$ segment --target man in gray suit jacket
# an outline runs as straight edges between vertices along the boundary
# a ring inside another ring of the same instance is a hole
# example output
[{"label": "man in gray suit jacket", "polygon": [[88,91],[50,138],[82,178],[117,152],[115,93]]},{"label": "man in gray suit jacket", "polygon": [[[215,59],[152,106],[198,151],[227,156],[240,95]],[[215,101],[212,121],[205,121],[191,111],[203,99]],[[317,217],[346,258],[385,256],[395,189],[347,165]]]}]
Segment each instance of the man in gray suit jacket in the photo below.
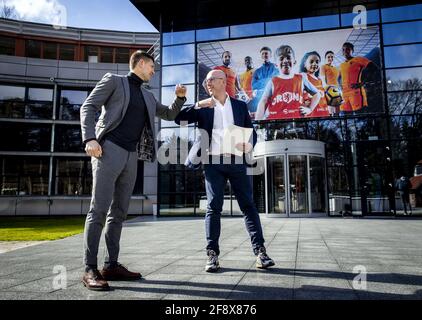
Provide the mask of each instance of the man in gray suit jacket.
[{"label": "man in gray suit jacket", "polygon": [[[82,280],[83,284],[90,290],[109,290],[108,280],[136,280],[141,278],[141,273],[132,272],[118,262],[119,244],[123,222],[126,218],[131,195],[135,184],[138,159],[152,162],[155,158],[157,147],[154,135],[154,116],[167,120],[174,120],[186,100],[186,88],[182,85],[177,85],[175,90],[176,98],[170,107],[163,105],[154,98],[153,94],[142,87],[142,83],[150,80],[154,73],[154,57],[142,51],[136,51],[130,58],[130,73],[126,76],[121,76],[108,73],[99,81],[80,109],[82,136],[86,153],[91,157],[93,178],[92,195],[90,207],[86,220],[84,235],[84,263],[86,267]],[[103,269],[98,272],[97,263],[98,249],[101,235],[104,224],[107,253]],[[95,120],[96,112],[101,108],[101,114],[96,125]]]}]

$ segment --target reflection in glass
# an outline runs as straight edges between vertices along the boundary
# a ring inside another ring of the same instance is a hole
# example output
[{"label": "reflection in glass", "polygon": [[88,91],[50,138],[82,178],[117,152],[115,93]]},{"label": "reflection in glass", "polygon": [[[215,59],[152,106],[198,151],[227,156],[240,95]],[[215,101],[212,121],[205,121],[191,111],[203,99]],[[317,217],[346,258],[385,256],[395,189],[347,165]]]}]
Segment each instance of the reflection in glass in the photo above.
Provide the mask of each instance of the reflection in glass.
[{"label": "reflection in glass", "polygon": [[307,157],[303,155],[289,155],[289,178],[290,200],[290,213],[294,214],[297,213],[309,213],[308,200],[308,186],[307,161]]},{"label": "reflection in glass", "polygon": [[338,27],[339,25],[339,16],[337,15],[329,15],[325,16],[320,16],[304,18],[302,19],[303,23],[303,30],[310,30],[321,29]]},{"label": "reflection in glass", "polygon": [[25,56],[27,57],[34,58],[41,58],[41,41],[33,40],[26,40],[25,43],[26,47],[25,48],[26,52]]},{"label": "reflection in glass", "polygon": [[75,46],[71,44],[61,44],[59,45],[60,49],[59,54],[59,59],[62,60],[74,61]]},{"label": "reflection in glass", "polygon": [[422,4],[419,4],[415,5],[403,6],[399,7],[385,8],[381,10],[382,18],[383,22],[391,22],[403,20],[410,20],[422,18]]},{"label": "reflection in glass", "polygon": [[284,172],[284,156],[278,156],[276,157],[269,157],[267,160],[268,166],[267,164],[268,186],[267,188],[268,192],[268,213],[277,213],[286,214],[286,207],[287,203],[286,198],[286,188]]},{"label": "reflection in glass", "polygon": [[20,123],[0,123],[0,137],[9,137],[6,139],[0,139],[0,151],[50,151],[51,131],[51,126],[49,125],[28,124]]},{"label": "reflection in glass", "polygon": [[53,89],[35,88],[29,88],[28,91],[28,99],[32,101],[45,101],[52,102],[53,96]]},{"label": "reflection in glass", "polygon": [[286,33],[290,32],[301,31],[301,20],[299,19],[290,19],[292,20],[275,21],[266,23],[266,34]]},{"label": "reflection in glass", "polygon": [[421,42],[422,40],[422,21],[417,21],[413,22],[408,22],[393,24],[387,24],[383,25],[383,37],[385,45],[400,44],[404,43]]},{"label": "reflection in glass", "polygon": [[0,163],[2,170],[0,176],[0,195],[19,195],[23,196],[28,195],[48,195],[48,189],[49,159],[46,157],[15,157],[5,156],[0,159]]},{"label": "reflection in glass", "polygon": [[56,60],[57,58],[57,45],[56,43],[44,42],[43,49],[43,58],[46,59],[52,59]]},{"label": "reflection in glass", "polygon": [[344,205],[350,203],[349,184],[348,181],[347,169],[342,166],[338,166],[334,167],[328,167],[328,179],[329,201],[329,207],[331,212],[338,212],[345,209]]},{"label": "reflection in glass", "polygon": [[182,84],[195,83],[195,71],[194,64],[189,64],[191,65],[174,66],[162,67],[162,86],[171,85],[175,85],[180,83]]},{"label": "reflection in glass", "polygon": [[412,116],[391,116],[391,122],[390,126],[391,130],[391,135],[393,139],[412,139],[420,137],[420,132],[422,129],[422,125],[420,121],[420,117]]},{"label": "reflection in glass", "polygon": [[319,212],[320,213],[326,212],[326,191],[325,187],[326,183],[325,178],[325,162],[323,158],[310,156],[310,173],[311,207],[313,213]]},{"label": "reflection in glass", "polygon": [[100,62],[107,63],[112,63],[113,61],[113,48],[109,47],[101,47],[101,49]]},{"label": "reflection in glass", "polygon": [[391,114],[405,114],[422,113],[422,91],[405,91],[403,92],[392,92],[388,93],[388,101],[389,109]]},{"label": "reflection in glass", "polygon": [[375,140],[384,139],[388,138],[385,118],[356,118],[352,119],[347,119],[347,129],[348,139],[352,141],[363,140]]},{"label": "reflection in glass", "polygon": [[129,62],[130,57],[129,56],[129,49],[127,48],[116,48],[115,57],[115,63],[121,63],[128,64]]},{"label": "reflection in glass", "polygon": [[62,159],[60,158],[56,160],[56,173],[54,193],[57,195],[61,195],[76,196],[84,194],[90,194],[92,182],[91,167],[91,163],[88,158],[80,159]]},{"label": "reflection in glass", "polygon": [[228,39],[229,37],[229,27],[218,27],[220,28],[200,29],[196,30],[196,33],[197,41],[204,41],[213,40]]},{"label": "reflection in glass", "polygon": [[421,57],[420,53],[422,49],[422,44],[413,44],[411,45],[407,45],[388,47],[384,47],[385,65],[387,67],[399,67],[419,65],[421,64]]},{"label": "reflection in glass", "polygon": [[422,90],[422,67],[416,67],[414,68],[410,68],[396,69],[386,70],[387,86],[388,91],[416,90]]},{"label": "reflection in glass", "polygon": [[57,125],[55,135],[55,151],[60,152],[84,152],[81,135],[80,127],[72,125],[73,126],[67,125]]},{"label": "reflection in glass", "polygon": [[0,55],[10,55],[14,56],[15,54],[15,39],[11,37],[0,36]]},{"label": "reflection in glass", "polygon": [[230,26],[230,37],[233,38],[243,37],[259,35],[263,35],[264,33],[264,23],[254,23],[252,24],[248,24],[236,25]]},{"label": "reflection in glass", "polygon": [[194,44],[190,44],[186,45],[183,45],[167,47],[163,47],[163,55],[162,53],[163,61],[163,65],[177,64],[188,63],[194,63],[195,61],[194,55],[195,51],[195,47]]},{"label": "reflection in glass", "polygon": [[11,118],[24,118],[25,103],[24,105],[25,95],[25,87],[11,86],[4,85],[0,85],[0,117]]},{"label": "reflection in glass", "polygon": [[61,96],[60,100],[61,104],[59,116],[59,119],[66,120],[80,120],[80,115],[79,111],[81,106],[87,97],[88,92],[84,90],[61,90]]},{"label": "reflection in glass", "polygon": [[25,109],[25,118],[40,119],[52,119],[53,95],[53,89],[35,88],[28,88],[28,102]]},{"label": "reflection in glass", "polygon": [[160,194],[160,215],[193,215],[195,211],[195,199],[194,194],[190,193],[183,193],[185,194],[177,193],[170,194]]},{"label": "reflection in glass", "polygon": [[[161,100],[162,104],[167,105],[167,106],[172,104],[176,96],[175,95],[175,86],[171,86],[169,87],[162,87],[161,96]],[[195,104],[195,86],[193,85],[186,85],[187,91],[187,99],[185,103],[185,105]]]},{"label": "reflection in glass", "polygon": [[195,41],[195,32],[193,31],[182,31],[178,32],[162,33],[163,39],[163,45],[172,45],[186,43],[191,43]]}]

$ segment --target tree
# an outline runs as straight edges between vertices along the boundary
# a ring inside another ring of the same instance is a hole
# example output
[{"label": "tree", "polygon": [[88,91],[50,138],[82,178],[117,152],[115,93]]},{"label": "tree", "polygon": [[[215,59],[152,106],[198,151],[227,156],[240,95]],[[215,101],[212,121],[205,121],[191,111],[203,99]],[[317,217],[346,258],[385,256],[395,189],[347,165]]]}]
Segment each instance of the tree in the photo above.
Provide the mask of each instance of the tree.
[{"label": "tree", "polygon": [[12,6],[7,5],[5,1],[2,1],[1,5],[0,6],[0,16],[1,18],[10,19],[15,19],[17,18],[17,14],[15,8]]}]

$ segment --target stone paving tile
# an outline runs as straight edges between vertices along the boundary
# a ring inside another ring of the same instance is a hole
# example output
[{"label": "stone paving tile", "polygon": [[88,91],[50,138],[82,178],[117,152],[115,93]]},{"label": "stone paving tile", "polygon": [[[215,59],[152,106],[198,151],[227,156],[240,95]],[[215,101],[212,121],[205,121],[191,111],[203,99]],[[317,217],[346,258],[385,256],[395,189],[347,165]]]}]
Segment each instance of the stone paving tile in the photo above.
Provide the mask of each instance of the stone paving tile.
[{"label": "stone paving tile", "polygon": [[[268,253],[277,264],[268,270],[257,270],[254,265],[255,260],[242,218],[222,218],[221,253],[220,257],[221,269],[217,274],[206,274],[203,269],[206,261],[204,223],[202,218],[164,218],[140,217],[126,223],[122,235],[120,261],[131,269],[143,273],[144,279],[137,282],[109,282],[113,289],[109,292],[92,292],[83,287],[80,281],[83,271],[81,246],[84,238],[80,235],[0,254],[0,299],[46,299],[50,300],[97,299],[111,300],[120,299],[328,299],[422,299],[422,220],[366,219],[333,219],[329,218],[313,219],[280,219],[261,216]],[[62,290],[53,288],[53,267],[60,264],[66,268],[68,287]],[[356,275],[353,268],[360,265],[367,267],[367,290],[356,290],[351,286]],[[104,239],[101,239],[98,259],[100,267],[105,255]]]}]

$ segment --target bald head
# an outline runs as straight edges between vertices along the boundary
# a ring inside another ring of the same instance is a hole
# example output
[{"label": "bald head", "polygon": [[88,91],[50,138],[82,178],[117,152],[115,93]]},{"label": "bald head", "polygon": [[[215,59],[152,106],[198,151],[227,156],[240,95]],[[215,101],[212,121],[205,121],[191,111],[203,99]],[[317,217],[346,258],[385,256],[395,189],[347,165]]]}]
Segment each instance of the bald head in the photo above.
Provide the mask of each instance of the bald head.
[{"label": "bald head", "polygon": [[223,71],[219,70],[211,70],[207,75],[206,79],[206,83],[207,89],[210,95],[215,96],[225,95],[226,89],[226,75]]}]

